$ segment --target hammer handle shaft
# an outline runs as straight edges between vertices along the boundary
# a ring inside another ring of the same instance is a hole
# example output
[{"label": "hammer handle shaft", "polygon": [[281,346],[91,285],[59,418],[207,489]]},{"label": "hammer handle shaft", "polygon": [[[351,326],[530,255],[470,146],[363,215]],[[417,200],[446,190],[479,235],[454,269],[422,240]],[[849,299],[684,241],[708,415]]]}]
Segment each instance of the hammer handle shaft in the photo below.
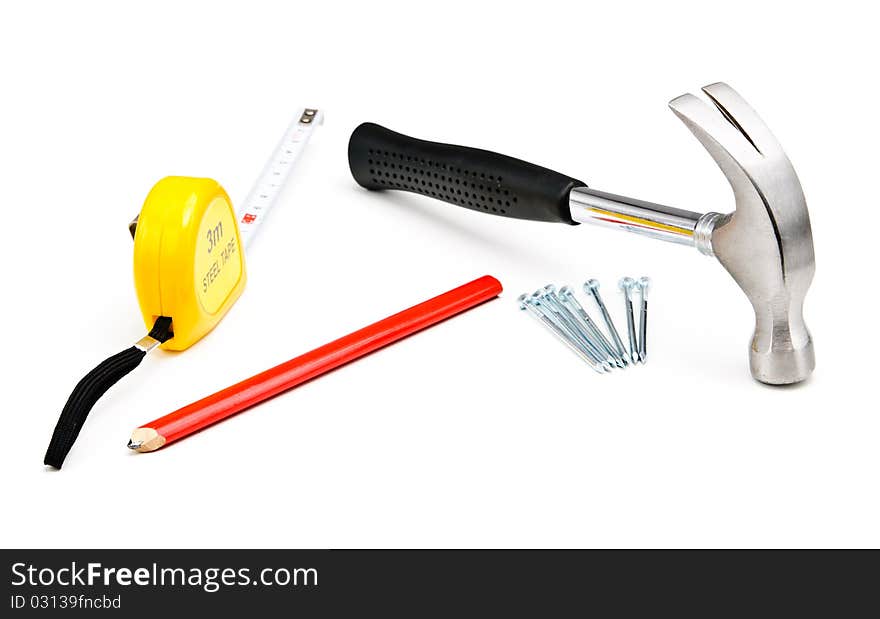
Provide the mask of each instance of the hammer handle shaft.
[{"label": "hammer handle shaft", "polygon": [[359,184],[370,190],[401,190],[417,193],[480,212],[521,219],[574,224],[569,209],[569,195],[574,187],[584,186],[583,182],[545,168],[507,156],[484,150],[420,140],[403,135],[372,123],[364,123],[354,130],[350,140],[348,152],[351,173]]}]

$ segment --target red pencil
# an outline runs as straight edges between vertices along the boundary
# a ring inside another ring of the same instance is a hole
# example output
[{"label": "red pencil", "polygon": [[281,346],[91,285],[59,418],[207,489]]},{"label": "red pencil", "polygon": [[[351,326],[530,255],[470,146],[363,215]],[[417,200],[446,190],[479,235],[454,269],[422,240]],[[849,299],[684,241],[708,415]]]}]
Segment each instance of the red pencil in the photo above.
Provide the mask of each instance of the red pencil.
[{"label": "red pencil", "polygon": [[141,452],[149,452],[180,439],[331,370],[496,297],[503,290],[500,282],[492,276],[484,276],[329,343],[186,406],[136,429],[131,436],[128,447]]}]

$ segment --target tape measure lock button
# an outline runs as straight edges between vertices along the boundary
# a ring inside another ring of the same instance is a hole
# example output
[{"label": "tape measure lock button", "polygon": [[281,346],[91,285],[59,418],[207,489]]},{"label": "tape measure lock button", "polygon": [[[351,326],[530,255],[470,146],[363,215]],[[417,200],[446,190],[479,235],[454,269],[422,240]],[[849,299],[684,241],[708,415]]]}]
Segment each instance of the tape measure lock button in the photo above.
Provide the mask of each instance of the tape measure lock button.
[{"label": "tape measure lock button", "polygon": [[144,322],[149,330],[158,316],[171,316],[174,336],[160,347],[169,350],[184,350],[212,330],[242,293],[246,280],[244,253],[235,213],[228,195],[216,180],[205,178],[172,176],[160,180],[149,193],[138,218],[134,242],[134,277],[137,296]]}]

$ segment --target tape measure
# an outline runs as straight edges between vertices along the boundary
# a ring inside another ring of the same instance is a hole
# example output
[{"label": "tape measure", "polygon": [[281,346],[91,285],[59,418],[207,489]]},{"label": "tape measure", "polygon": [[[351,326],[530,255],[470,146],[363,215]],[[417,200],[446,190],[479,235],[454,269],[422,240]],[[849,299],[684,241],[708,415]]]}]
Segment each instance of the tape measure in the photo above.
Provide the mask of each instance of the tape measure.
[{"label": "tape measure", "polygon": [[134,237],[134,283],[144,323],[149,331],[159,316],[172,317],[173,337],[160,346],[165,349],[181,351],[191,346],[215,327],[242,293],[246,280],[244,251],[275,202],[298,157],[304,149],[315,127],[322,123],[322,114],[316,109],[305,109],[297,117],[285,133],[244,202],[237,217],[228,196],[220,184],[210,178],[168,177],[159,181],[148,194],[140,214],[129,227]]},{"label": "tape measure", "polygon": [[201,339],[219,323],[242,293],[246,282],[245,249],[270,211],[315,128],[323,123],[323,115],[318,109],[306,108],[299,112],[267,162],[237,214],[226,192],[217,181],[207,178],[172,176],[161,179],[151,189],[139,214],[128,226],[134,240],[134,283],[143,320],[149,332],[131,348],[105,360],[78,383],[61,414],[44,460],[45,464],[60,468],[92,407],[108,388],[137,366],[146,354],[158,346],[168,350],[183,351]]}]

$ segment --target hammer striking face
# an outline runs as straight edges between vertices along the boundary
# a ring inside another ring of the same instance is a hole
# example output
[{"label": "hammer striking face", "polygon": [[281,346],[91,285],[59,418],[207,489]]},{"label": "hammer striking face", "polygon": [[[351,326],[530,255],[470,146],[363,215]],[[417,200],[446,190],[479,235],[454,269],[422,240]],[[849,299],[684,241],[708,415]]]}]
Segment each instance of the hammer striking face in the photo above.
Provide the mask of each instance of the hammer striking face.
[{"label": "hammer striking face", "polygon": [[733,190],[737,209],[731,214],[709,213],[702,214],[594,190],[578,180],[529,163],[487,151],[413,139],[368,122],[353,131],[349,145],[349,164],[356,182],[369,189],[397,189],[418,193],[481,212],[516,218],[572,224],[589,223],[615,227],[646,236],[692,246],[707,255],[715,255],[750,299],[757,319],[750,352],[751,373],[759,381],[774,385],[797,383],[808,377],[815,365],[812,341],[803,319],[802,306],[814,272],[812,234],[804,196],[794,169],[768,128],[738,94],[726,84],[718,83],[703,88],[716,109],[689,93],[670,101],[670,107],[697,137],[723,171]]}]

